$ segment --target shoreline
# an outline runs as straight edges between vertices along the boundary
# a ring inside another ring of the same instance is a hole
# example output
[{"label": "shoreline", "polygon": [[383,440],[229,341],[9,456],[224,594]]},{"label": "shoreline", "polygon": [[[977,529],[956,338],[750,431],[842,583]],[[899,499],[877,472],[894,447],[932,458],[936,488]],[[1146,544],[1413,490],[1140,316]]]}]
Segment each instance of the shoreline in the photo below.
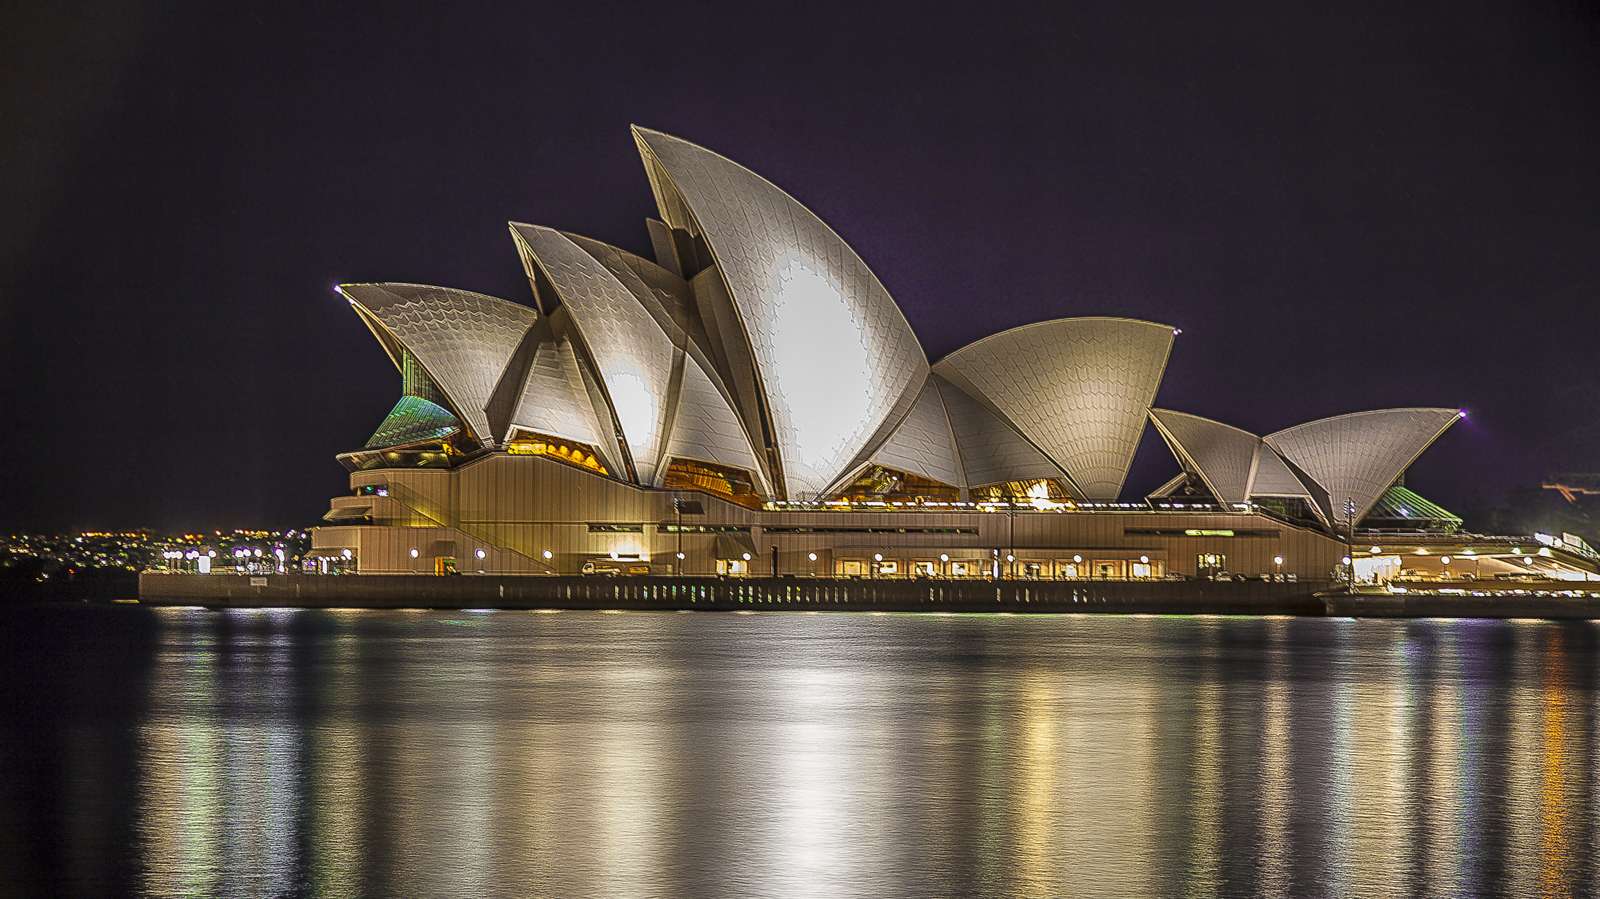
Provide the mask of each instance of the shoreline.
[{"label": "shoreline", "polygon": [[146,573],[139,576],[139,602],[145,605],[225,608],[494,609],[770,611],[826,611],[1284,615],[1315,617],[1600,619],[1600,597],[1518,596],[1482,597],[1428,594],[1348,594],[1326,582],[1094,581],[951,580],[945,579],[855,580],[799,578],[627,577],[588,576],[274,575],[265,576]]}]

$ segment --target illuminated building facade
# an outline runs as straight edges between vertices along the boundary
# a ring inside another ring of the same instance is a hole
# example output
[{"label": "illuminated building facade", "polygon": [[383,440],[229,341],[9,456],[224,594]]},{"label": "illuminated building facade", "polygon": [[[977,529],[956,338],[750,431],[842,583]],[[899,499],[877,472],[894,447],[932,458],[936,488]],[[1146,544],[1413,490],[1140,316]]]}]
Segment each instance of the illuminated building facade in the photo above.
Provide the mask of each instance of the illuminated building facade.
[{"label": "illuminated building facade", "polygon": [[[1351,520],[1359,525],[1460,413],[1453,409],[1403,409],[1339,416],[1261,437],[1197,416],[1152,408],[1177,332],[1169,325],[1112,317],[1067,318],[1036,323],[983,338],[931,365],[899,307],[862,259],[830,228],[784,191],[734,162],[674,136],[633,129],[660,214],[647,222],[654,260],[552,228],[516,223],[509,230],[532,287],[532,305],[446,288],[396,283],[343,285],[339,289],[400,371],[402,397],[363,447],[339,457],[351,471],[352,493],[333,500],[311,552],[320,570],[389,573],[639,573],[1068,578],[1271,577],[1324,580],[1348,563]],[[1118,502],[1142,430],[1152,420],[1179,460],[1183,473],[1145,501]]]}]

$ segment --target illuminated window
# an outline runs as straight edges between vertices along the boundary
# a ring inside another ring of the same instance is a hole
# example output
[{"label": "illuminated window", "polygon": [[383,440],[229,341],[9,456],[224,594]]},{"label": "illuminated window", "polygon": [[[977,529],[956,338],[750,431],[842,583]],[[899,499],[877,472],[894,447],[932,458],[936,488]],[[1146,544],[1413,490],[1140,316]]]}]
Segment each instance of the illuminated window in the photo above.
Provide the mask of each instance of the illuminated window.
[{"label": "illuminated window", "polygon": [[958,488],[936,481],[882,466],[873,465],[867,468],[860,477],[843,489],[839,497],[853,502],[886,501],[912,502],[931,501],[954,502],[960,500]]},{"label": "illuminated window", "polygon": [[692,460],[673,458],[668,467],[665,479],[665,487],[669,489],[688,490],[699,490],[748,508],[761,508],[761,498],[756,491],[750,473],[740,469]]},{"label": "illuminated window", "polygon": [[529,455],[544,456],[580,468],[604,475],[608,472],[593,449],[587,445],[518,429],[514,431],[505,448],[509,455]]},{"label": "illuminated window", "polygon": [[1045,501],[1053,503],[1070,503],[1071,498],[1063,482],[1058,479],[1039,479],[1022,481],[1007,481],[975,487],[970,492],[970,496],[973,501],[1030,503],[1038,501]]}]

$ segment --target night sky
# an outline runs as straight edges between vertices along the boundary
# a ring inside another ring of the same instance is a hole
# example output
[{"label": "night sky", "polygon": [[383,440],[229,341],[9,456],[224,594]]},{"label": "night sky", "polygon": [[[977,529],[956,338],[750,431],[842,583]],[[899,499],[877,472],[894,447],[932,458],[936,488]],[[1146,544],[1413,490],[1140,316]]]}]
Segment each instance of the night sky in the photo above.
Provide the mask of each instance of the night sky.
[{"label": "night sky", "polygon": [[[13,4],[0,21],[0,384],[7,439],[0,443],[0,528],[304,526],[348,485],[335,454],[359,446],[398,396],[399,376],[332,284],[389,279],[454,286],[527,302],[530,295],[504,222],[545,223],[645,252],[652,201],[627,125],[638,122],[710,147],[770,178],[817,212],[864,257],[900,304],[933,360],[978,337],[1036,319],[1085,314],[1126,314],[1182,327],[1158,402],[1263,433],[1323,415],[1395,405],[1466,406],[1471,416],[1419,461],[1408,483],[1450,508],[1470,514],[1553,471],[1600,468],[1600,19],[1582,3],[1386,3],[1373,8],[1110,4],[1098,11],[965,5],[675,4],[633,9],[592,3],[506,4],[497,14],[397,2],[363,13],[273,4]],[[1147,434],[1126,493],[1140,496],[1176,469],[1154,433]]]}]

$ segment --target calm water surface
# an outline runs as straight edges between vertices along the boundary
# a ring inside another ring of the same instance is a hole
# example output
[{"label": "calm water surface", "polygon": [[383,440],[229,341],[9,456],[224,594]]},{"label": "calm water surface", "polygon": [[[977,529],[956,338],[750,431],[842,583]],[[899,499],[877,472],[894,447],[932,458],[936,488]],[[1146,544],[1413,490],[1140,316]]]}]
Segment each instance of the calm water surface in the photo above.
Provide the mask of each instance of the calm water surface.
[{"label": "calm water surface", "polygon": [[22,895],[720,896],[724,895],[1447,896],[1588,894],[1597,883],[1597,628],[1589,624],[1114,616],[940,616],[841,614],[212,611],[80,606],[20,610],[0,625],[0,889]]}]

